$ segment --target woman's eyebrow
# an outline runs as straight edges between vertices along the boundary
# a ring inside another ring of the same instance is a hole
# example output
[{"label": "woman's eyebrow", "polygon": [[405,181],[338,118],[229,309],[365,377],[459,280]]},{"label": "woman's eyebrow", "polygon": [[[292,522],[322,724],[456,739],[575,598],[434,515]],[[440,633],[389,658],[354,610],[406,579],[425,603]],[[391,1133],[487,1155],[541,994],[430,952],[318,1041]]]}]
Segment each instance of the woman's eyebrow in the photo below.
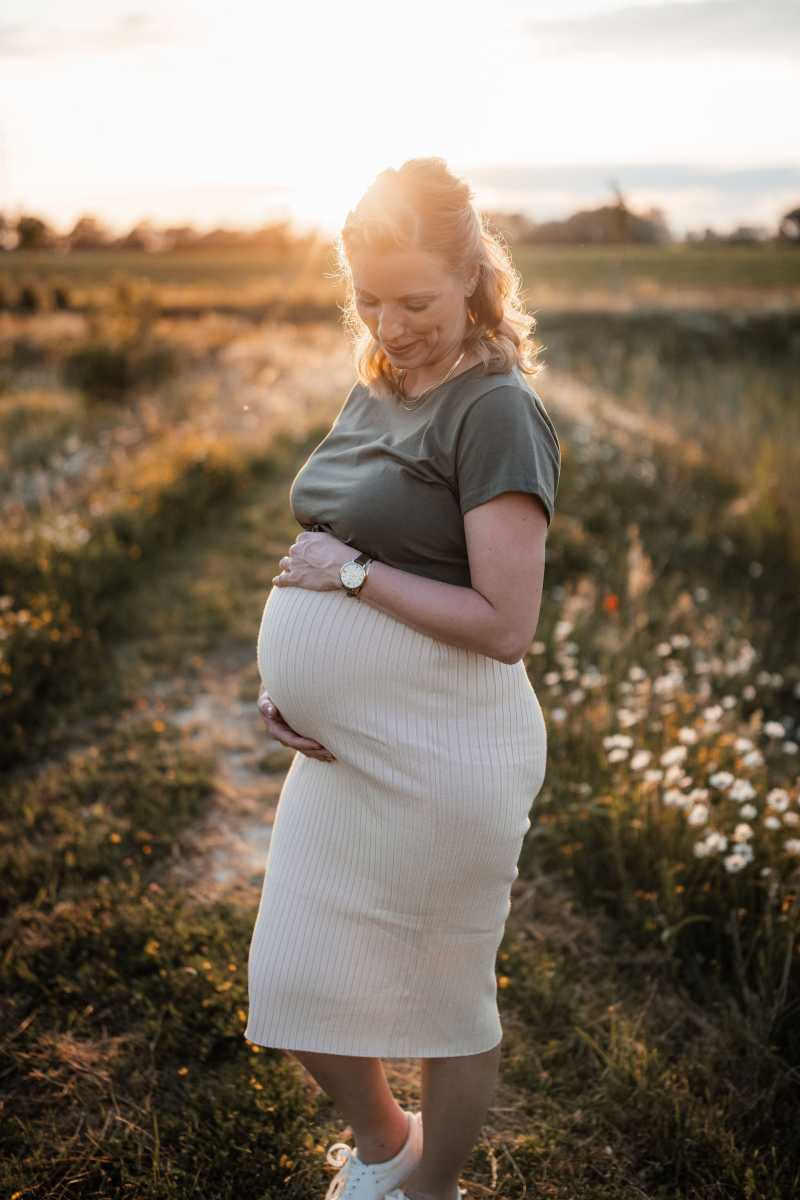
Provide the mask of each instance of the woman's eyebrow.
[{"label": "woman's eyebrow", "polygon": [[[422,291],[424,292],[408,293],[399,297],[400,300],[415,299],[436,295],[436,291]],[[357,292],[363,295],[371,296],[372,294],[366,289],[360,288],[356,288]]]}]

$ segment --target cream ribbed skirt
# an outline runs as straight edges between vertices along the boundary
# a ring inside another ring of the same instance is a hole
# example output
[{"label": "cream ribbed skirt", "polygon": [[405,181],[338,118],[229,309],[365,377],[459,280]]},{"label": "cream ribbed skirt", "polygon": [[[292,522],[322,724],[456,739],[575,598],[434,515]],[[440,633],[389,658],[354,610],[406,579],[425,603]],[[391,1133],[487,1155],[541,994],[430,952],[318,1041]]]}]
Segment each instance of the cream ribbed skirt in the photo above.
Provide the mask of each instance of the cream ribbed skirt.
[{"label": "cream ribbed skirt", "polygon": [[510,909],[510,893],[532,804],[544,780],[547,744],[543,713],[522,661],[512,665],[441,642],[340,591],[273,586],[263,612],[256,650],[261,680],[290,727],[330,748],[337,761],[324,763],[296,752],[284,781],[274,822],[248,961],[249,1012],[244,1037],[263,1046],[391,1058],[467,1055],[487,1050],[503,1039],[496,994],[495,959]]}]

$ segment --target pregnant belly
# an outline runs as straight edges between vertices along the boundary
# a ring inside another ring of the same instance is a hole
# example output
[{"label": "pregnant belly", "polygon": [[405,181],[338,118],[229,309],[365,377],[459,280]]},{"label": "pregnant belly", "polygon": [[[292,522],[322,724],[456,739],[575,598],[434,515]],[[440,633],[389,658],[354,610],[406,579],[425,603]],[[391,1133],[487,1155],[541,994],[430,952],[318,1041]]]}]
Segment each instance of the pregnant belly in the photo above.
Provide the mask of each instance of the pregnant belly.
[{"label": "pregnant belly", "polygon": [[369,614],[360,602],[341,591],[319,591],[297,587],[272,587],[264,608],[258,637],[257,658],[261,681],[288,724],[299,733],[323,741],[330,728],[331,719],[347,721],[348,712],[356,723],[360,697],[369,671],[360,629]]},{"label": "pregnant belly", "polygon": [[433,772],[466,790],[485,785],[484,775],[498,787],[510,787],[511,793],[539,788],[544,770],[546,734],[540,705],[521,662],[511,665],[433,638],[339,590],[317,591],[295,587],[272,587],[264,607],[258,639],[258,666],[262,683],[290,727],[302,735],[315,738],[344,759],[357,760],[364,770],[375,767],[407,777],[410,770],[419,772],[421,788],[430,790]]}]

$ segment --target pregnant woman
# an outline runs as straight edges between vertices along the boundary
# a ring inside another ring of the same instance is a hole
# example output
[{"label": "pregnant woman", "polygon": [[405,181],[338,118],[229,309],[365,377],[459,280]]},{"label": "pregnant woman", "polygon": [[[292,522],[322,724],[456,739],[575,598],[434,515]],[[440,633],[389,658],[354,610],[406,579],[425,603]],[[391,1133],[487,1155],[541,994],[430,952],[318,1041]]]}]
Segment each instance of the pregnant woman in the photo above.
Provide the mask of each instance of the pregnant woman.
[{"label": "pregnant woman", "polygon": [[[441,158],[422,158],[381,173],[346,219],[337,245],[348,292],[346,316],[354,334],[356,380],[327,434],[294,477],[288,499],[303,530],[280,561],[258,630],[259,708],[271,735],[296,751],[278,803],[249,957],[248,1041],[292,1052],[331,1098],[354,1133],[355,1147],[335,1142],[327,1160],[339,1169],[325,1195],[332,1200],[452,1200],[466,1194],[457,1181],[483,1124],[496,1087],[502,1034],[496,995],[495,963],[532,804],[544,781],[547,728],[522,658],[537,628],[545,564],[545,544],[560,475],[561,449],[554,425],[527,378],[538,370],[530,337],[534,323],[520,301],[520,279],[501,240],[484,226],[468,184],[453,175]],[[422,1113],[397,1105],[380,1058],[421,1058]]]}]

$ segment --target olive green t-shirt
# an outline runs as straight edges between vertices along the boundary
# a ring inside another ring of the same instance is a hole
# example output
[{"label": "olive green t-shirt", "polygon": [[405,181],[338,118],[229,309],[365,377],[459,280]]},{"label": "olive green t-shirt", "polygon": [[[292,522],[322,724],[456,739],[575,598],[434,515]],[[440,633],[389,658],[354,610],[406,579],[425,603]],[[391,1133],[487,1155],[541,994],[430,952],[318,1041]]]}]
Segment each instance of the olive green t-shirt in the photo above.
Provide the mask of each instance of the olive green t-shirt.
[{"label": "olive green t-shirt", "polygon": [[319,527],[373,558],[406,571],[465,587],[471,583],[463,514],[504,491],[524,491],[540,497],[549,525],[553,515],[561,462],[560,440],[538,394],[515,365],[510,372],[486,375],[479,363],[431,392],[415,412],[406,411],[395,397],[378,397],[359,381],[353,386],[325,438],[314,449],[292,481],[289,497],[294,518],[305,528]]}]

